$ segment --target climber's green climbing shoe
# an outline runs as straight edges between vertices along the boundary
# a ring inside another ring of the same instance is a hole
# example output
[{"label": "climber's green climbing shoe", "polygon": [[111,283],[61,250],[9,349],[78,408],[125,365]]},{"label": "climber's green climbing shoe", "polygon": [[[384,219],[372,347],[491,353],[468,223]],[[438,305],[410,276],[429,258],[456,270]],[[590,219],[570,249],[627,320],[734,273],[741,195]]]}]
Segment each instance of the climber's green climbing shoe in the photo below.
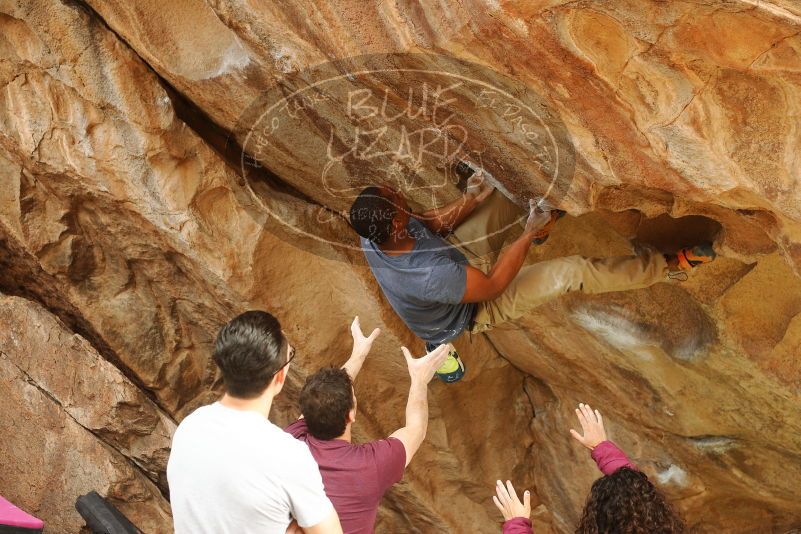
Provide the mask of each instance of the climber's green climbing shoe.
[{"label": "climber's green climbing shoe", "polygon": [[[455,348],[452,348],[442,365],[436,372],[435,375],[442,381],[446,383],[453,383],[459,381],[464,376],[466,369]],[[427,352],[432,352],[438,345],[427,343],[426,348]]]}]

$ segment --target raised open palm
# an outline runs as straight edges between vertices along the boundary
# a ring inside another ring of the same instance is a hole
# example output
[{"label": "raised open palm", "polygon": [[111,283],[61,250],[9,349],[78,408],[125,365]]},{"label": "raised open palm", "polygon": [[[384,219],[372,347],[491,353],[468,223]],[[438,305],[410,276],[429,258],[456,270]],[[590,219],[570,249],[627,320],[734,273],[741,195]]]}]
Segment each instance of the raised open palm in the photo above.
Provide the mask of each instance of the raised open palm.
[{"label": "raised open palm", "polygon": [[571,435],[584,446],[592,450],[600,443],[607,440],[606,432],[604,427],[602,415],[597,409],[593,411],[589,405],[581,403],[575,411],[581,425],[583,434],[579,434],[576,430],[570,429]]},{"label": "raised open palm", "polygon": [[353,339],[353,352],[355,353],[368,354],[373,343],[381,332],[380,328],[375,328],[369,336],[364,336],[360,324],[360,320],[358,316],[356,316],[351,325],[351,332]]},{"label": "raised open palm", "polygon": [[531,513],[530,492],[526,490],[523,496],[523,500],[521,503],[511,482],[507,480],[505,487],[499,479],[496,484],[496,496],[493,496],[493,502],[502,514],[505,521],[518,517],[529,518]]}]

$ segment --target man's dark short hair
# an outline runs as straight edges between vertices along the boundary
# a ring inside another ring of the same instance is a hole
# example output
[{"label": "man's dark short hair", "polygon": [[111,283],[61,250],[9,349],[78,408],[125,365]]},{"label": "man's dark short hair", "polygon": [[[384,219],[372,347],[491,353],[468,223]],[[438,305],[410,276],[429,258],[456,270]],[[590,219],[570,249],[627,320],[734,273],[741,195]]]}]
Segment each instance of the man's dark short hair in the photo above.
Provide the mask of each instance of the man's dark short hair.
[{"label": "man's dark short hair", "polygon": [[384,243],[390,237],[392,229],[392,222],[397,212],[397,208],[391,201],[384,197],[379,187],[371,186],[364,189],[354,201],[350,209],[350,223],[359,235],[377,244]]},{"label": "man's dark short hair", "polygon": [[354,401],[351,378],[344,369],[330,368],[324,368],[308,377],[300,394],[300,407],[310,434],[318,439],[329,440],[341,436],[345,431],[349,412],[354,406]]},{"label": "man's dark short hair", "polygon": [[236,317],[221,329],[216,339],[213,359],[222,372],[226,392],[233,397],[248,399],[255,398],[262,394],[272,381],[273,376],[287,363],[287,342],[281,330],[280,324],[276,318],[264,311],[248,311]]}]

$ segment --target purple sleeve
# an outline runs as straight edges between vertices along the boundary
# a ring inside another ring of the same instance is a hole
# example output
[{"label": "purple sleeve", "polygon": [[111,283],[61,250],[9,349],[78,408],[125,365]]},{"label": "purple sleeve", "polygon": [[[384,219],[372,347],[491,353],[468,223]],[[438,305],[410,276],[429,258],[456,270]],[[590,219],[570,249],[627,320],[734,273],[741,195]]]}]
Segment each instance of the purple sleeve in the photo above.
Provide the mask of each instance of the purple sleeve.
[{"label": "purple sleeve", "polygon": [[505,521],[503,525],[502,534],[533,534],[533,529],[531,521],[527,518],[521,517],[516,517],[509,520]]},{"label": "purple sleeve", "polygon": [[378,482],[378,485],[381,490],[382,494],[394,484],[398,482],[402,479],[406,462],[406,455],[405,448],[402,442],[396,438],[391,437],[373,442],[371,444],[375,458]]},{"label": "purple sleeve", "polygon": [[638,470],[636,466],[629,459],[623,451],[610,441],[604,441],[597,445],[591,452],[591,456],[599,469],[605,475],[609,475],[623,467],[627,467],[634,470]]},{"label": "purple sleeve", "polygon": [[286,427],[284,431],[292,435],[295,439],[306,440],[304,439],[308,432],[307,425],[305,419],[301,418]]}]

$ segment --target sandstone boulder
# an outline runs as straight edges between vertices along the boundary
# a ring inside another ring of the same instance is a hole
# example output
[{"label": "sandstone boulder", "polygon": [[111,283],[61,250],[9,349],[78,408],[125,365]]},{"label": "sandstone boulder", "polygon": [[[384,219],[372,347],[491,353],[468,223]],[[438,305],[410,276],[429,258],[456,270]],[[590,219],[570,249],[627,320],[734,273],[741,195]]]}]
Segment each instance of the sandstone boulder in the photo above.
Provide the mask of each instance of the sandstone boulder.
[{"label": "sandstone boulder", "polygon": [[[0,493],[44,517],[53,533],[78,531],[69,499],[88,488],[107,493],[146,533],[169,530],[162,472],[170,433],[179,419],[220,391],[209,351],[218,327],[244,308],[265,308],[276,314],[299,352],[294,374],[273,418],[281,424],[295,418],[297,389],[306,373],[342,362],[349,350],[348,323],[358,313],[365,327],[385,330],[357,382],[357,439],[381,438],[400,426],[407,385],[399,345],[423,349],[390,308],[362,259],[343,213],[354,190],[370,181],[409,185],[414,207],[428,207],[459,193],[445,159],[412,158],[459,142],[518,199],[549,190],[568,212],[547,244],[531,252],[529,262],[573,254],[607,255],[631,253],[630,238],[668,250],[701,239],[713,240],[722,257],[684,284],[663,284],[627,294],[565,296],[505,328],[456,342],[470,371],[458,386],[432,385],[430,436],[401,484],[389,493],[379,514],[378,532],[496,532],[499,517],[489,498],[496,478],[508,477],[533,490],[537,532],[571,532],[595,473],[586,453],[567,434],[576,402],[590,402],[604,410],[612,435],[660,486],[698,532],[785,532],[800,526],[798,402],[801,394],[801,231],[798,118],[801,11],[790,0],[689,2],[309,2],[38,0],[0,3],[0,291],[11,296],[0,299],[0,379],[7,401],[1,409],[5,454]],[[272,96],[290,94],[337,75],[346,83],[285,102],[276,135],[253,143],[253,125]],[[474,85],[457,86],[437,110],[452,113],[453,129],[422,108],[422,88],[444,86],[443,72],[496,88],[470,100]],[[521,115],[497,94],[503,89],[538,113],[539,125],[523,132]],[[392,124],[353,118],[353,108],[401,118]],[[370,150],[391,154],[372,160],[355,127],[374,132]],[[525,142],[547,132],[554,142],[536,148]],[[355,65],[374,69],[366,75],[354,75]],[[426,153],[426,131],[437,138]]]},{"label": "sandstone boulder", "polygon": [[157,484],[165,469],[170,437],[175,425],[150,400],[112,365],[97,354],[85,339],[71,333],[55,318],[39,306],[20,298],[0,297],[0,311],[3,327],[0,337],[0,391],[3,401],[3,416],[0,420],[0,454],[3,458],[2,493],[20,507],[45,519],[47,532],[78,532],[84,523],[75,508],[76,498],[91,491],[99,491],[145,532],[167,532],[171,527],[169,504]]}]

